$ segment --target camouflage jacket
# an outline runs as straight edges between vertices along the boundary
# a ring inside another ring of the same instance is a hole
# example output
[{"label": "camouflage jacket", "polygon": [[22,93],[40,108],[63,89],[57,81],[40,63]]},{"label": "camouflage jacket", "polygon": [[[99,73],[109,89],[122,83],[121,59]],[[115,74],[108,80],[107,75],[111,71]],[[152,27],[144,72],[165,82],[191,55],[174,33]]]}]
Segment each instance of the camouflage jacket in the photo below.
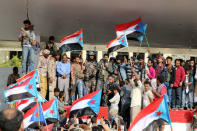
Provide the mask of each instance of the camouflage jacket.
[{"label": "camouflage jacket", "polygon": [[[113,73],[113,68],[111,63],[107,61],[106,63],[102,58],[98,64],[98,68],[97,66],[98,73],[97,71],[98,75],[99,80],[100,79],[107,80],[108,76]],[[106,67],[105,63],[106,64],[107,62],[108,66]]]},{"label": "camouflage jacket", "polygon": [[56,58],[51,57],[50,59],[49,57],[48,66],[48,77],[51,78],[55,78],[56,76],[56,71],[57,63],[55,59]]},{"label": "camouflage jacket", "polygon": [[48,70],[48,68],[49,58],[45,58],[44,56],[40,56],[38,60],[38,63],[37,68],[39,72],[39,75],[42,76],[47,76]]},{"label": "camouflage jacket", "polygon": [[92,74],[97,72],[97,62],[95,61],[87,61],[84,65],[85,71],[84,69],[85,80],[87,81],[91,79],[97,77]]}]

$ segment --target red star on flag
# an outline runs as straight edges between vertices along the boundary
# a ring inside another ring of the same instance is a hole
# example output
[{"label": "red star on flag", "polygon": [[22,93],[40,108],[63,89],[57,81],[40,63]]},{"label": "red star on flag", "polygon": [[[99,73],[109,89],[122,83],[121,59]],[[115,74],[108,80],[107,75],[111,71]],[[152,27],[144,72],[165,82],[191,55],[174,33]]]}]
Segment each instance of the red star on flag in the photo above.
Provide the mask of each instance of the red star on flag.
[{"label": "red star on flag", "polygon": [[30,89],[31,91],[32,87],[32,85],[31,83],[28,87],[28,89]]},{"label": "red star on flag", "polygon": [[35,115],[37,118],[39,115],[39,113],[37,111]]},{"label": "red star on flag", "polygon": [[141,27],[137,26],[136,29],[139,29]]},{"label": "red star on flag", "polygon": [[34,98],[35,103],[37,100],[37,98]]},{"label": "red star on flag", "polygon": [[124,43],[124,39],[120,40],[123,42],[121,43]]},{"label": "red star on flag", "polygon": [[80,36],[79,38],[80,42],[82,39]]},{"label": "red star on flag", "polygon": [[35,79],[37,79],[37,76],[35,76]]},{"label": "red star on flag", "polygon": [[52,110],[50,110],[50,114],[54,114],[54,109]]},{"label": "red star on flag", "polygon": [[96,100],[92,100],[91,103],[91,104],[95,104]]},{"label": "red star on flag", "polygon": [[156,116],[161,116],[162,112],[158,111],[157,113],[156,111]]}]

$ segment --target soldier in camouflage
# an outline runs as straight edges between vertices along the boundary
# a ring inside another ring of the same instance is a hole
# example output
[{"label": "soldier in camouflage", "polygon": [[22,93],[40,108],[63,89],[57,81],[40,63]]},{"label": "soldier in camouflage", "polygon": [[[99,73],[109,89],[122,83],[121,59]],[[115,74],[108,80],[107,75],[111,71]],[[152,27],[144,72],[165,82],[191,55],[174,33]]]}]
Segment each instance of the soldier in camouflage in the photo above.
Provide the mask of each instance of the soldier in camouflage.
[{"label": "soldier in camouflage", "polygon": [[90,92],[96,91],[96,77],[97,67],[97,63],[95,59],[95,55],[94,52],[90,52],[89,54],[89,58],[87,60],[84,65],[85,69],[84,71],[85,79],[84,78],[86,87],[87,90],[87,93],[92,93]]},{"label": "soldier in camouflage", "polygon": [[96,89],[97,87],[96,91],[97,90],[103,89],[105,84],[106,84],[109,74],[110,76],[113,72],[113,70],[112,63],[111,63],[108,61],[109,57],[109,55],[107,54],[105,54],[103,59],[102,59],[99,61],[97,69],[98,69],[97,73],[98,77],[97,81],[97,85]]}]

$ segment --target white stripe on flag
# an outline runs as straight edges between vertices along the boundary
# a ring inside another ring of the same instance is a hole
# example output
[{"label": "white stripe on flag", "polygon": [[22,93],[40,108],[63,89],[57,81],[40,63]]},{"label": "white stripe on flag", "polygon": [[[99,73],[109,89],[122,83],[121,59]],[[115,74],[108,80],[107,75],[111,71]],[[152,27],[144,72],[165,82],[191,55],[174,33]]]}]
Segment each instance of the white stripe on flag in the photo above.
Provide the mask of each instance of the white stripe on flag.
[{"label": "white stripe on flag", "polygon": [[141,131],[145,128],[152,122],[155,120],[159,119],[160,118],[155,116],[155,112],[152,113],[146,116],[137,122],[130,131]]},{"label": "white stripe on flag", "polygon": [[28,92],[25,88],[25,86],[21,86],[23,87],[17,87],[12,89],[8,89],[5,94],[6,96],[7,97],[11,95],[20,94],[27,92]]},{"label": "white stripe on flag", "polygon": [[30,100],[27,101],[29,102],[22,104],[21,103],[17,109],[21,111],[32,103],[34,102]]},{"label": "white stripe on flag", "polygon": [[77,37],[71,37],[71,38],[64,40],[60,45],[60,47],[66,44],[77,43],[78,43]]},{"label": "white stripe on flag", "polygon": [[128,28],[128,29],[120,31],[116,31],[117,37],[118,37],[124,34],[127,35],[132,33],[136,31],[135,29],[137,25],[136,23],[136,25]]},{"label": "white stripe on flag", "polygon": [[111,48],[114,47],[121,44],[118,42],[120,41],[116,40],[107,48]]},{"label": "white stripe on flag", "polygon": [[88,103],[90,100],[91,99],[86,99],[81,101],[80,101],[74,105],[72,106],[71,111],[81,109],[88,107],[89,107]]},{"label": "white stripe on flag", "polygon": [[24,128],[26,128],[34,122],[30,122],[30,120],[32,116],[31,114],[30,116],[29,116],[23,120],[24,124]]}]

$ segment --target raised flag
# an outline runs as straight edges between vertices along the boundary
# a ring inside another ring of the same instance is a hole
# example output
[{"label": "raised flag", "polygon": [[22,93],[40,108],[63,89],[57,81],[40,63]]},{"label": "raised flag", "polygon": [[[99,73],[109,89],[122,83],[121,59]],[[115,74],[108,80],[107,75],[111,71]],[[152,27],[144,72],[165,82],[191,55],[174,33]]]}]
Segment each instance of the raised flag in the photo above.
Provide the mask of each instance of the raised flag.
[{"label": "raised flag", "polygon": [[102,90],[98,90],[83,97],[74,101],[72,104],[72,106],[70,112],[70,117],[73,117],[75,115],[78,117],[80,117],[88,115],[98,115],[99,111],[99,110],[101,99]]},{"label": "raised flag", "polygon": [[144,33],[144,35],[143,35],[140,36],[136,39],[141,42],[143,41],[146,29],[147,29],[147,25],[146,23],[143,27]]},{"label": "raised flag", "polygon": [[117,26],[115,27],[117,36],[118,37],[124,34],[127,35],[127,39],[128,38],[130,38],[130,36],[128,37],[128,35],[131,35],[131,33],[133,37],[134,35],[137,39],[136,35],[139,36],[143,35],[144,34],[143,25],[141,18],[139,18],[135,20],[124,24],[115,25]]},{"label": "raised flag", "polygon": [[164,120],[165,121],[171,125],[171,120],[168,107],[166,95],[165,95],[160,98],[156,100],[140,111],[136,117],[135,118],[133,122],[131,123],[129,128],[128,131],[141,131],[147,127],[154,121],[160,119]]},{"label": "raised flag", "polygon": [[121,48],[128,47],[128,43],[127,40],[126,35],[122,35],[117,38],[109,42],[106,48],[108,49],[108,53],[114,52],[115,51]]},{"label": "raised flag", "polygon": [[64,52],[75,50],[82,50],[83,48],[83,33],[81,28],[80,30],[71,35],[64,37],[60,42],[60,51],[61,53]]},{"label": "raised flag", "polygon": [[46,102],[46,99],[42,97],[42,96],[39,92],[38,95],[34,98],[30,98],[32,99],[18,101],[14,104],[15,106],[14,105],[15,109],[17,109],[21,111],[25,112],[31,108],[38,102]]},{"label": "raised flag", "polygon": [[38,123],[36,122],[41,122],[45,124],[46,124],[46,121],[44,117],[43,110],[41,104],[42,103],[37,103],[36,105],[25,113],[23,119],[24,124],[24,128],[30,127],[34,127],[38,126]]},{"label": "raised flag", "polygon": [[17,78],[17,82],[21,82],[30,77],[34,77],[37,83],[40,83],[39,75],[38,70],[34,70],[24,76],[18,79]]},{"label": "raised flag", "polygon": [[11,85],[5,89],[4,94],[5,99],[7,104],[12,104],[16,102],[17,101],[30,99],[36,97],[37,97],[38,92],[33,88],[36,86],[34,81],[36,80],[32,80],[35,78],[30,78],[30,77],[25,80],[21,82],[17,82],[17,83]]},{"label": "raised flag", "polygon": [[55,98],[42,104],[42,106],[44,114],[45,119],[50,122],[57,122],[55,121],[59,120],[58,106],[58,102],[57,98]]}]

